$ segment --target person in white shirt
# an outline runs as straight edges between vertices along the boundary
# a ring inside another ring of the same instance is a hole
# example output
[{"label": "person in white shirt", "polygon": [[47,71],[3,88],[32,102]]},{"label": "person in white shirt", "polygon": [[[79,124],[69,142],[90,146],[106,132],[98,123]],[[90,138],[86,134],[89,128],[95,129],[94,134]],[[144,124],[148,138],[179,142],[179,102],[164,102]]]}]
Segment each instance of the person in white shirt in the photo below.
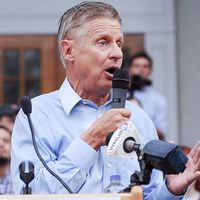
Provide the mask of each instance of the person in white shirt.
[{"label": "person in white shirt", "polygon": [[130,60],[129,72],[131,77],[132,82],[128,97],[130,101],[134,101],[139,102],[141,106],[151,119],[153,122],[157,130],[160,139],[164,139],[167,133],[167,104],[166,99],[163,95],[156,91],[154,87],[152,85],[152,80],[151,82],[150,77],[152,70],[152,59],[146,52],[142,51],[138,52],[131,57]]}]

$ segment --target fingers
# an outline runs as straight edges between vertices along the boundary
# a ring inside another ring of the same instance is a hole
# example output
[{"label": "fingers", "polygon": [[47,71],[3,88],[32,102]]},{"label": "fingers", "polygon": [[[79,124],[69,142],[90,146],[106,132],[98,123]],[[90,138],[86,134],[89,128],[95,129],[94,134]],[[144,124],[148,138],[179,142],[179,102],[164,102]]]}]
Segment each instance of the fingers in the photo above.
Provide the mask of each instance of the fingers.
[{"label": "fingers", "polygon": [[125,121],[129,120],[131,113],[129,110],[123,108],[121,109],[111,109],[104,113],[104,115],[97,119],[81,136],[82,139],[87,143],[97,150],[101,145],[105,143],[106,138],[108,134],[113,132],[122,125]]},{"label": "fingers", "polygon": [[112,109],[108,111],[107,115],[109,119],[108,119],[112,125],[115,125],[115,129],[119,128],[124,122],[128,121],[131,115],[131,112],[129,110],[122,108],[124,109]]},{"label": "fingers", "polygon": [[122,116],[126,118],[130,118],[131,114],[132,113],[128,110],[123,108],[119,109],[121,108],[117,109],[119,108],[114,108],[109,111],[116,113],[117,115],[117,113],[122,115]]},{"label": "fingers", "polygon": [[190,176],[188,181],[190,185],[193,181],[194,181],[200,177],[200,172],[198,171],[197,171],[192,175]]},{"label": "fingers", "polygon": [[[191,151],[188,155],[188,157],[191,157],[193,159],[198,151],[200,151],[200,141],[198,141],[196,145],[193,147]],[[195,159],[197,159],[196,157]]]},{"label": "fingers", "polygon": [[196,166],[196,170],[198,170],[199,172],[200,168],[200,159],[197,159]]},{"label": "fingers", "polygon": [[196,153],[193,158],[193,162],[196,164],[200,159],[200,148],[199,146],[196,150]]}]

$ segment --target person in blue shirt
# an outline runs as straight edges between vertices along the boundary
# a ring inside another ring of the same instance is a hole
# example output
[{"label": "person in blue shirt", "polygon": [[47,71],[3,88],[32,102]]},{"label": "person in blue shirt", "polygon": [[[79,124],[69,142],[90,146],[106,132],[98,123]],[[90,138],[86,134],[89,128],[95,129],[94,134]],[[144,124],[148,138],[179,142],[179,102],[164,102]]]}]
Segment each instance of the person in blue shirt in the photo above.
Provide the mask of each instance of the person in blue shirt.
[{"label": "person in blue shirt", "polygon": [[159,138],[163,140],[164,139],[166,138],[167,132],[167,102],[165,97],[161,94],[153,87],[152,82],[150,79],[150,76],[152,72],[153,62],[151,57],[144,51],[140,51],[131,56],[130,61],[129,72],[131,77],[132,83],[132,89],[130,88],[128,99],[131,101],[135,100],[139,101],[141,106],[148,115],[153,122],[155,126],[158,133]]},{"label": "person in blue shirt", "polygon": [[11,132],[6,126],[0,125],[0,194],[12,194],[14,193],[12,185],[10,170],[10,159],[11,141]]},{"label": "person in blue shirt", "polygon": [[[156,130],[152,122],[139,106],[134,105],[127,101],[125,108],[112,109],[112,95],[111,90],[113,74],[116,69],[121,67],[123,55],[122,54],[122,49],[124,37],[122,30],[121,21],[117,11],[110,5],[106,3],[89,1],[78,4],[65,12],[60,21],[60,25],[58,33],[58,45],[62,61],[66,69],[66,78],[59,90],[37,97],[32,100],[32,112],[31,116],[36,136],[36,140],[39,150],[48,166],[57,174],[58,174],[74,193],[101,193],[109,184],[110,175],[119,174],[123,185],[128,186],[131,174],[136,170],[139,170],[139,165],[137,159],[133,159],[117,157],[107,157],[106,150],[105,141],[108,134],[115,131],[121,124],[128,120],[132,121],[138,129],[140,142],[144,144],[149,141],[157,138]],[[15,192],[22,193],[23,182],[19,179],[19,164],[25,160],[29,160],[34,163],[35,169],[35,177],[30,184],[33,194],[67,194],[68,192],[59,181],[46,170],[36,155],[32,143],[30,129],[26,117],[21,110],[17,116],[12,137],[11,171]],[[144,186],[144,200],[158,200],[181,199],[183,192],[191,182],[193,182],[200,175],[199,168],[200,143],[198,143],[189,155],[189,160],[186,168],[184,172],[178,175],[171,175],[167,177],[167,181],[163,181],[163,177],[160,171],[154,170],[149,184]]]}]

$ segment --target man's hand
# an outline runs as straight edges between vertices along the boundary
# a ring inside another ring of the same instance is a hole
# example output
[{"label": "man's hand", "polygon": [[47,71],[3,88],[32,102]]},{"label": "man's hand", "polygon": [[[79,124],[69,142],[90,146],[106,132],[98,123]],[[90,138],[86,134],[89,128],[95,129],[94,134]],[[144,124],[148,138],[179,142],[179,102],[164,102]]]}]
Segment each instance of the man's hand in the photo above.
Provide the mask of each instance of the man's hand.
[{"label": "man's hand", "polygon": [[176,195],[180,195],[189,185],[199,177],[200,177],[200,140],[192,149],[190,153],[188,155],[188,161],[186,165],[186,168],[183,173],[181,173],[177,175],[166,175],[168,188],[172,194]]},{"label": "man's hand", "polygon": [[106,112],[102,117],[97,120],[81,135],[81,139],[82,139],[96,150],[97,150],[101,147],[100,146],[104,144],[107,136],[108,134],[113,132],[118,128],[119,128],[121,124],[125,121],[129,120],[131,113],[129,110],[122,108],[118,109],[111,109]]}]

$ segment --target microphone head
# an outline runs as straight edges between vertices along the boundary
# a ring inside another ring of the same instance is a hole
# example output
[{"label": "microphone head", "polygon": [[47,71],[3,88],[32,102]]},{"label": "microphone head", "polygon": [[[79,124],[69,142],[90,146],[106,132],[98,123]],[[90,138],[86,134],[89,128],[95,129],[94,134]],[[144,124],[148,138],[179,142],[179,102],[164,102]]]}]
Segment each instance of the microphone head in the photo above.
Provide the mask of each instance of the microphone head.
[{"label": "microphone head", "polygon": [[28,161],[23,161],[19,166],[20,178],[25,184],[29,184],[34,178],[34,166],[32,162]]},{"label": "microphone head", "polygon": [[21,106],[24,113],[25,114],[27,115],[31,113],[32,111],[32,106],[30,98],[28,96],[24,96],[21,101]]},{"label": "microphone head", "polygon": [[108,156],[128,157],[131,158],[137,158],[136,152],[134,151],[125,151],[124,147],[124,143],[126,140],[131,138],[131,141],[133,141],[138,144],[141,144],[139,137],[140,134],[135,125],[132,121],[126,121],[114,132],[108,144],[107,153]]},{"label": "microphone head", "polygon": [[129,87],[129,74],[128,70],[124,69],[116,69],[113,76],[112,85],[113,88],[117,88],[128,89]]}]

